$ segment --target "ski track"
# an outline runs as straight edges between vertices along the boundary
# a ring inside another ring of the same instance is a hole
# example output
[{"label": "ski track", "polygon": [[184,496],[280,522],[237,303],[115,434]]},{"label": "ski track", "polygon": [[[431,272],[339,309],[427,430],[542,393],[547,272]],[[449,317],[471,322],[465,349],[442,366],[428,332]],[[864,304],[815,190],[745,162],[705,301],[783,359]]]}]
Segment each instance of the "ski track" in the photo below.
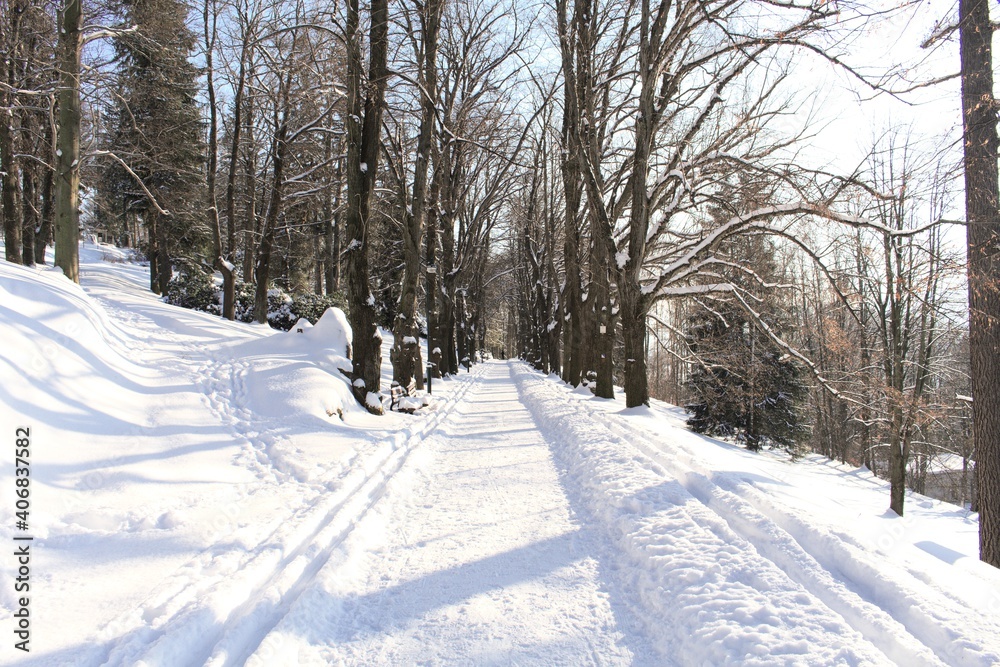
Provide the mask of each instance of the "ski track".
[{"label": "ski track", "polygon": [[[672,457],[648,443],[632,441],[635,446],[677,477],[694,497],[725,519],[732,529],[850,623],[898,664],[1000,665],[1000,653],[994,648],[985,648],[969,637],[1000,637],[1000,624],[975,612],[935,582],[916,577],[913,572],[880,562],[851,538],[811,525],[807,519],[776,504],[772,497],[735,475],[711,472],[686,444],[670,443]],[[608,424],[612,431],[625,438],[643,430],[651,442],[658,437],[633,423],[625,424],[618,415],[611,415]],[[875,603],[859,595],[865,592]]]},{"label": "ski track", "polygon": [[550,447],[530,413],[518,400],[507,365],[487,364],[476,368],[482,374],[460,407],[422,446],[421,457],[407,464],[407,476],[393,481],[394,487],[324,569],[247,662],[254,665],[311,664],[321,665],[492,664],[578,665],[665,664],[657,658],[629,612],[631,606],[611,584],[602,562],[600,535],[576,518],[562,489]]},{"label": "ski track", "polygon": [[[255,641],[273,625],[385,489],[387,481],[400,469],[410,452],[443,420],[449,416],[475,382],[476,373],[459,378],[461,384],[438,408],[388,439],[365,457],[355,452],[349,460],[333,467],[307,486],[315,494],[303,500],[299,508],[249,537],[267,536],[258,544],[233,550],[233,544],[245,544],[235,525],[227,521],[214,544],[162,581],[138,611],[124,613],[102,628],[100,635],[109,639],[102,649],[88,651],[89,664],[122,665],[237,664],[256,647]],[[277,441],[273,424],[258,424],[246,406],[247,394],[245,380],[250,364],[221,352],[203,349],[197,341],[161,328],[154,328],[175,354],[155,361],[198,388],[203,404],[235,440],[244,444],[239,463],[251,469],[263,480],[280,483],[295,480],[271,461],[267,449]],[[101,286],[91,292],[113,318],[137,328],[151,329],[148,317],[122,305]],[[131,355],[141,355],[145,348],[129,351]]]},{"label": "ski track", "polygon": [[[387,483],[405,462],[411,451],[440,423],[450,415],[474,383],[474,372],[437,410],[379,446],[375,454],[363,461],[353,460],[348,474],[342,479],[334,479],[337,469],[318,485],[323,490],[307,500],[292,515],[283,517],[268,538],[246,551],[210,547],[171,576],[147,600],[137,614],[127,614],[111,623],[104,633],[123,635],[109,650],[101,664],[116,665],[242,664],[242,659],[256,647],[255,639],[264,635],[283,614],[341,542],[383,493]],[[218,388],[218,381],[208,381],[209,388]],[[226,415],[230,411],[219,408],[219,414]]]},{"label": "ski track", "polygon": [[[810,665],[829,664],[889,664],[887,656],[852,626],[755,549],[754,541],[741,538],[717,512],[695,498],[680,480],[634,447],[634,439],[616,435],[610,421],[597,418],[573,391],[540,375],[519,363],[512,370],[523,401],[530,406],[540,422],[546,423],[566,471],[567,485],[572,486],[595,523],[604,526],[610,540],[619,546],[619,569],[641,602],[637,612],[643,617],[651,636],[660,636],[657,648],[663,656],[674,656],[680,664]],[[938,664],[930,654],[923,663],[904,659],[901,664]],[[772,535],[757,538],[765,543]]]},{"label": "ski track", "polygon": [[[778,504],[772,497],[736,475],[712,472],[708,466],[700,463],[691,445],[673,440],[661,443],[670,453],[650,444],[663,439],[620,414],[602,413],[602,422],[594,418],[593,410],[563,387],[552,382],[548,394],[573,403],[573,421],[586,422],[595,435],[603,428],[615,440],[642,453],[649,461],[643,466],[663,477],[676,479],[691,496],[719,517],[733,533],[836,614],[894,663],[904,665],[994,665],[1000,663],[996,649],[972,638],[1000,637],[1000,627],[994,619],[983,617],[954,596],[908,571],[880,561],[850,540],[811,525],[807,519]],[[522,368],[522,373],[544,383],[532,372]],[[532,378],[527,376],[521,383],[532,383]],[[646,443],[635,438],[645,434]]]}]

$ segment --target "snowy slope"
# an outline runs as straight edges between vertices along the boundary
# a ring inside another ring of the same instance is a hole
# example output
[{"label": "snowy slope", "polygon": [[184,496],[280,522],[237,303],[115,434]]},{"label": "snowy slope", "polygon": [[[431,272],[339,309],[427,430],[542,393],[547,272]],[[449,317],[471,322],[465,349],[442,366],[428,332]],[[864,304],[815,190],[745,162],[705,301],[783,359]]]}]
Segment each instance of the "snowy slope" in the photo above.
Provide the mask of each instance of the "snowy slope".
[{"label": "snowy slope", "polygon": [[[517,664],[993,665],[1000,661],[1000,575],[976,560],[976,517],[956,507],[911,495],[905,520],[886,513],[888,489],[869,474],[812,457],[794,464],[774,454],[757,455],[689,433],[673,407],[628,410],[537,374],[521,363],[490,362],[435,386],[432,405],[414,415],[370,416],[351,402],[343,375],[343,333],[332,319],[299,335],[235,323],[165,305],[147,290],[147,269],[118,261],[114,248],[84,245],[82,289],[53,272],[0,264],[0,415],[7,439],[0,464],[0,541],[10,553],[17,537],[31,535],[31,653],[13,649],[16,560],[0,558],[0,664],[50,665]],[[13,430],[31,427],[31,508],[28,530],[15,528]]]}]

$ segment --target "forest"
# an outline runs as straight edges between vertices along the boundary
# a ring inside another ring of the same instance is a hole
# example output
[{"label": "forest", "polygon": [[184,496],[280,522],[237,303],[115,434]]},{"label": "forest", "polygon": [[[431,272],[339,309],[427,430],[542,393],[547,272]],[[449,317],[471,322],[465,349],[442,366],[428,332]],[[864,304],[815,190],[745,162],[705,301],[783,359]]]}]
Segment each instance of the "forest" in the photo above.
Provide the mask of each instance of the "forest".
[{"label": "forest", "polygon": [[[80,235],[125,247],[149,267],[150,289],[172,303],[285,329],[334,305],[346,311],[353,331],[351,383],[358,402],[380,413],[380,329],[392,332],[393,382],[422,389],[426,380],[459,373],[486,357],[515,357],[630,408],[658,399],[688,407],[691,428],[755,448],[778,447],[797,455],[810,451],[869,469],[892,482],[891,508],[902,516],[906,487],[980,511],[982,559],[1000,567],[1000,424],[996,364],[1000,341],[996,107],[993,99],[992,24],[987,0],[961,0],[951,8],[926,2],[882,3],[847,0],[550,0],[370,0],[0,0],[0,196],[7,262],[45,265],[47,247],[66,277],[78,282]],[[940,119],[936,137],[889,123],[870,133],[865,158],[849,168],[817,157],[812,143],[822,130],[806,75],[820,70],[838,76],[868,96],[909,100],[927,90],[961,90],[961,115]],[[914,63],[861,66],[852,56],[855,43],[879,24],[932,14],[933,22],[914,49],[944,56],[949,71],[928,73]]]}]

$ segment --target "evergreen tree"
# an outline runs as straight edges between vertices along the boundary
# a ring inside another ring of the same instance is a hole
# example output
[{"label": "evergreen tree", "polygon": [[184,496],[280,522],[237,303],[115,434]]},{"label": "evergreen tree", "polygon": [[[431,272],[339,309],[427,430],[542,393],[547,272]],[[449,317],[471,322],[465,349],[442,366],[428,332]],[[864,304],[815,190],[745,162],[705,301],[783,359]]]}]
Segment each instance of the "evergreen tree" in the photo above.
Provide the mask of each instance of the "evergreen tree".
[{"label": "evergreen tree", "polygon": [[209,238],[207,226],[202,218],[206,209],[203,172],[205,152],[202,123],[196,100],[198,69],[188,60],[195,47],[195,36],[186,24],[187,7],[176,0],[122,0],[123,25],[136,27],[134,31],[121,33],[115,39],[115,48],[119,63],[118,80],[120,93],[109,113],[107,149],[122,161],[108,168],[100,186],[102,199],[119,215],[139,215],[146,229],[151,270],[151,286],[155,292],[164,292],[172,274],[172,267],[180,258],[199,265],[207,255]]},{"label": "evergreen tree", "polygon": [[[769,443],[794,452],[805,430],[798,415],[798,405],[805,396],[805,388],[799,380],[799,369],[789,361],[765,333],[760,331],[741,308],[731,305],[722,312],[698,312],[687,320],[687,341],[690,349],[700,361],[685,384],[691,395],[687,408],[691,414],[688,423],[696,432],[734,438],[745,443],[747,448],[755,451]],[[769,317],[768,327],[774,328],[777,323]]]}]

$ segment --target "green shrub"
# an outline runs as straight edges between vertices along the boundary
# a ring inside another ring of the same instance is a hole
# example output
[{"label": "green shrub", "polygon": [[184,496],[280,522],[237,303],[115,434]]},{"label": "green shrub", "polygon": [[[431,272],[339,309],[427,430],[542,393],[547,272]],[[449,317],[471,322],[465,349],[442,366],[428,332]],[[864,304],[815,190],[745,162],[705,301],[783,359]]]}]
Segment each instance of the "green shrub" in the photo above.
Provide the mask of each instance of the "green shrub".
[{"label": "green shrub", "polygon": [[[314,324],[329,307],[337,307],[347,311],[346,299],[343,294],[321,295],[305,293],[291,296],[279,288],[270,288],[268,292],[268,322],[273,328],[288,331],[302,317]],[[207,312],[218,315],[222,315],[222,288],[215,284],[211,275],[195,270],[188,270],[180,273],[169,282],[165,302],[182,307]],[[254,321],[255,286],[238,280],[235,286],[235,320],[248,323]]]}]

